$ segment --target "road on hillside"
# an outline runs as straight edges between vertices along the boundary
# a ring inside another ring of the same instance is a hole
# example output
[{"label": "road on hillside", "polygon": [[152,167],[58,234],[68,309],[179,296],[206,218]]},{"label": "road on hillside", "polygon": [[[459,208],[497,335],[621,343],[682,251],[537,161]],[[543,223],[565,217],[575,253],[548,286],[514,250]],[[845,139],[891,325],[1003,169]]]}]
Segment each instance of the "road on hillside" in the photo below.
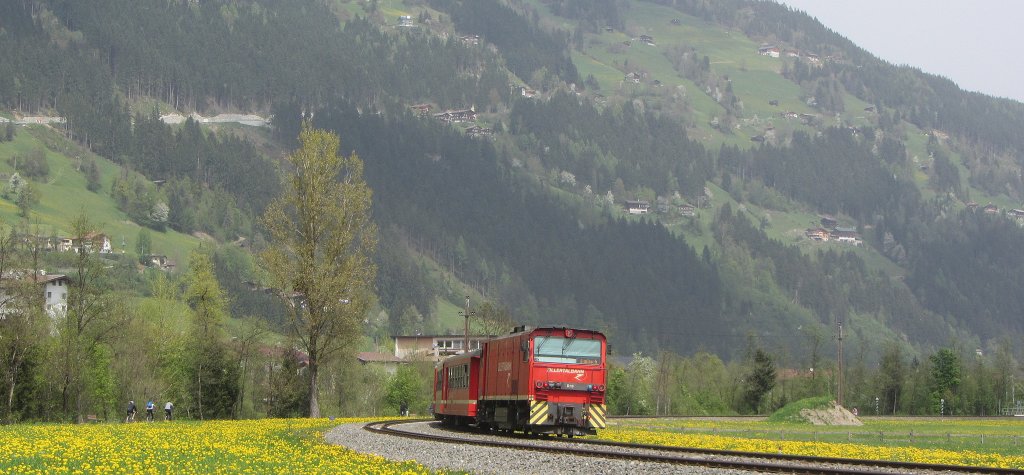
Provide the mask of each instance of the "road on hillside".
[{"label": "road on hillside", "polygon": [[[270,124],[270,119],[253,114],[220,114],[210,117],[206,117],[193,113],[188,116],[197,122],[205,124],[224,123],[234,123],[256,127],[268,127]],[[66,123],[64,117],[50,116],[24,116],[22,117],[13,119],[14,125],[37,125],[60,124]],[[187,117],[180,114],[167,114],[160,117],[161,121],[168,124],[179,124],[185,122]],[[11,120],[0,116],[0,123],[4,123],[11,122]]]}]

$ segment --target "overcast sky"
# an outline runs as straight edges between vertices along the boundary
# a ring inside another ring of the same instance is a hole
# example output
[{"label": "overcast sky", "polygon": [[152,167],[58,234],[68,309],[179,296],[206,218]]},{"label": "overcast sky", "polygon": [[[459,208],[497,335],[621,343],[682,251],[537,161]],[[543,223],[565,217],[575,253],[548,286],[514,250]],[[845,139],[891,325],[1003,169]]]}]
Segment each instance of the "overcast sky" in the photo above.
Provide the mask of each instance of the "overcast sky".
[{"label": "overcast sky", "polygon": [[905,64],[951,79],[963,89],[1024,101],[1024,59],[1012,48],[1022,43],[1020,33],[1024,18],[1024,0],[944,0],[777,0],[817,18],[821,23],[875,55],[894,64]]}]

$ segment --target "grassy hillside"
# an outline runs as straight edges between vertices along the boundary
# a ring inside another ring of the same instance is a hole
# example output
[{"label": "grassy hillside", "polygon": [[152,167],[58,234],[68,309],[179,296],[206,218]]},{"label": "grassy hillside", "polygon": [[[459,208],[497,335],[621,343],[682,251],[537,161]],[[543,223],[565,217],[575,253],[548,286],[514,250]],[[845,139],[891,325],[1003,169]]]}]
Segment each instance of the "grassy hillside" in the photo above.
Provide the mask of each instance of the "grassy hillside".
[{"label": "grassy hillside", "polygon": [[[785,137],[798,130],[814,133],[814,129],[798,120],[781,117],[780,112],[789,111],[820,116],[822,126],[873,126],[877,117],[865,109],[874,106],[847,92],[843,93],[844,113],[826,118],[806,104],[807,91],[781,75],[783,63],[793,59],[762,56],[757,53],[760,43],[743,34],[664,6],[646,2],[632,2],[623,11],[626,17],[626,29],[585,34],[585,49],[573,51],[573,58],[583,78],[592,74],[600,86],[598,93],[613,101],[642,98],[648,107],[657,107],[660,102],[685,102],[693,128],[688,134],[713,150],[723,144],[746,148],[758,146],[749,139],[772,128],[779,137]],[[709,125],[712,118],[723,115],[726,110],[702,89],[675,70],[668,55],[683,47],[694,49],[698,56],[709,56],[711,76],[728,77],[734,92],[743,104],[741,117],[732,133],[722,133]],[[817,213],[812,210],[778,209],[763,209],[748,202],[744,203],[754,221],[764,217],[769,220],[768,235],[787,243],[796,239],[796,232],[817,224]],[[925,168],[928,164],[928,132],[904,121],[902,125],[908,155],[914,158],[916,183],[926,198],[934,197]],[[949,152],[960,171],[963,185],[972,199],[980,203],[992,202],[1003,208],[1016,206],[1007,196],[992,196],[968,185],[969,173],[956,151]],[[549,27],[572,31],[572,22],[552,15],[544,1],[531,0],[526,3],[536,10]],[[867,261],[879,264],[890,274],[899,274],[899,269],[886,259],[869,257]],[[634,71],[644,71],[648,76],[638,84],[623,80],[624,75]],[[684,232],[693,245],[713,244],[705,236]],[[722,190],[717,190],[720,199],[712,199],[715,206],[727,201],[738,204]],[[655,45],[648,45],[637,40],[641,34],[653,37]],[[710,213],[704,212],[700,221],[706,224]],[[674,225],[670,217],[665,224]],[[653,85],[654,80],[660,81],[660,86]]]},{"label": "grassy hillside", "polygon": [[[99,227],[98,231],[109,235],[115,252],[135,253],[137,239],[141,227],[128,219],[109,195],[112,182],[121,172],[121,167],[67,140],[57,131],[47,126],[18,127],[14,141],[0,143],[0,174],[7,178],[15,171],[8,160],[13,156],[25,156],[35,151],[44,149],[51,172],[45,182],[33,182],[39,193],[39,203],[32,209],[27,223],[39,225],[44,232],[64,236],[71,234],[71,221],[83,212]],[[200,244],[200,239],[168,230],[164,232],[151,231],[153,253],[166,255],[182,266],[187,262],[188,253]],[[87,160],[94,160],[100,171],[102,187],[96,194],[87,190],[85,177],[80,170],[80,165]],[[14,203],[0,198],[0,220],[10,225],[25,222]]]}]

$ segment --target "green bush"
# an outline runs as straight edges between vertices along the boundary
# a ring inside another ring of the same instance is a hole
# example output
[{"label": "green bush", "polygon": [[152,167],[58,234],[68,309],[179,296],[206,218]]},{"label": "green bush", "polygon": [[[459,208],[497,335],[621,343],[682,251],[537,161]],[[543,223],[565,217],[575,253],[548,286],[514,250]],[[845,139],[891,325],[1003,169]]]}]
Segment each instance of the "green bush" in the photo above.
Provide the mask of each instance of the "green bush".
[{"label": "green bush", "polygon": [[786,405],[769,416],[767,420],[770,422],[782,422],[809,423],[805,418],[800,415],[801,410],[806,409],[821,409],[833,407],[833,401],[831,397],[827,396],[821,396],[799,400]]}]

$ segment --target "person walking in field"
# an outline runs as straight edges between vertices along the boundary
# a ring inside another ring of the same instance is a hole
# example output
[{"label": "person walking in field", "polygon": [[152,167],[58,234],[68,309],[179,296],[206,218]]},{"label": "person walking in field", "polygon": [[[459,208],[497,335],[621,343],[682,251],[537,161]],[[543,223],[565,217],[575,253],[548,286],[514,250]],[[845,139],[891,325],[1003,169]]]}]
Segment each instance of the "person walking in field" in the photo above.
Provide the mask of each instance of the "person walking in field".
[{"label": "person walking in field", "polygon": [[172,411],[174,406],[172,402],[171,401],[167,401],[164,408],[165,412],[165,421],[171,421],[172,419]]},{"label": "person walking in field", "polygon": [[127,414],[125,422],[130,422],[134,421],[134,418],[137,411],[137,408],[133,400],[130,400],[127,409]]}]

